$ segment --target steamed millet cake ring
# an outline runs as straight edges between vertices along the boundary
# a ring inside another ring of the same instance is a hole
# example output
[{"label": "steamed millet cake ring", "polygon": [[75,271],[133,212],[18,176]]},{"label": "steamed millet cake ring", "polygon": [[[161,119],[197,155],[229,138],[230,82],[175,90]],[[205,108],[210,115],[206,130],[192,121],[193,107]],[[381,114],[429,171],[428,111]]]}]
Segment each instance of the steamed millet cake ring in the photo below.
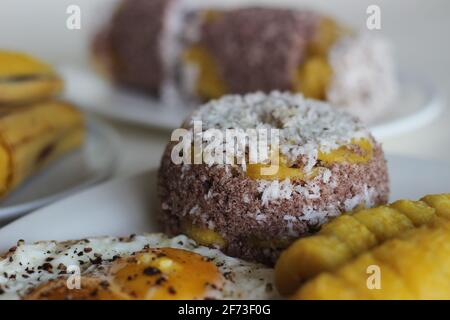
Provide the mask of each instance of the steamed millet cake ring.
[{"label": "steamed millet cake ring", "polygon": [[307,99],[300,95],[274,92],[268,95],[262,93],[226,96],[203,105],[184,123],[187,128],[192,128],[194,120],[201,120],[203,132],[209,128],[224,129],[275,128],[280,129],[280,164],[276,175],[261,176],[260,170],[265,164],[230,165],[226,164],[174,164],[171,160],[171,152],[177,142],[169,143],[162,159],[158,184],[161,201],[161,221],[164,228],[170,234],[186,234],[201,244],[220,248],[229,255],[272,264],[282,249],[286,247],[295,239],[314,231],[330,218],[338,215],[342,212],[386,203],[389,193],[387,168],[382,149],[369,132],[358,120],[323,103]]}]

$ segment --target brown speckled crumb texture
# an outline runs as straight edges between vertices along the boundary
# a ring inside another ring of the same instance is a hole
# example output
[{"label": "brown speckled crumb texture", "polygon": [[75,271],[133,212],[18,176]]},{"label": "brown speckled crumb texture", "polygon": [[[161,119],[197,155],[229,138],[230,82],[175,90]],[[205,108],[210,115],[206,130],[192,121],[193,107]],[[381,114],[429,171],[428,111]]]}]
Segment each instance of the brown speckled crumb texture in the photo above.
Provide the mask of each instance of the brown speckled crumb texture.
[{"label": "brown speckled crumb texture", "polygon": [[[371,190],[368,201],[373,205],[387,203],[389,190],[386,164],[380,145],[375,146],[373,159],[366,164],[334,164],[329,167],[332,173],[334,183],[319,182],[320,198],[310,199],[299,193],[294,193],[290,199],[280,199],[263,205],[258,187],[258,182],[247,177],[240,167],[227,169],[223,166],[191,165],[184,169],[182,165],[174,165],[170,159],[171,146],[169,144],[163,157],[159,174],[159,193],[163,206],[161,221],[165,231],[172,235],[183,233],[181,225],[184,220],[206,228],[212,228],[226,240],[227,244],[223,251],[229,255],[271,264],[275,261],[281,251],[296,237],[308,234],[319,227],[316,219],[301,220],[309,209],[320,212],[323,217],[336,215],[346,210],[345,201],[359,196],[363,198],[367,190]],[[283,245],[252,245],[256,240],[262,240],[266,243],[282,241]]]}]

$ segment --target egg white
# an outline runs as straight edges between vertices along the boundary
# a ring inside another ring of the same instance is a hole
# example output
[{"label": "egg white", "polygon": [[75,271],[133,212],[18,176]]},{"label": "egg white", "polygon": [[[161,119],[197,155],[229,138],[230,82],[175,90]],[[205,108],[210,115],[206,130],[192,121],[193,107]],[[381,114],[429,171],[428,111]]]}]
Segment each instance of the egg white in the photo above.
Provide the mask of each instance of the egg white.
[{"label": "egg white", "polygon": [[207,258],[216,264],[225,281],[223,288],[209,294],[209,297],[219,299],[270,299],[279,298],[273,283],[273,270],[262,265],[248,262],[227,256],[218,250],[196,245],[194,241],[183,235],[171,238],[161,233],[152,234],[134,235],[126,238],[108,237],[89,238],[75,241],[58,242],[54,241],[44,241],[31,244],[20,242],[6,254],[0,261],[0,299],[20,299],[30,289],[38,285],[60,276],[61,266],[68,267],[78,266],[83,274],[95,272],[103,264],[117,256],[126,256],[141,250],[146,247],[155,248],[167,247],[183,249],[197,253]]}]

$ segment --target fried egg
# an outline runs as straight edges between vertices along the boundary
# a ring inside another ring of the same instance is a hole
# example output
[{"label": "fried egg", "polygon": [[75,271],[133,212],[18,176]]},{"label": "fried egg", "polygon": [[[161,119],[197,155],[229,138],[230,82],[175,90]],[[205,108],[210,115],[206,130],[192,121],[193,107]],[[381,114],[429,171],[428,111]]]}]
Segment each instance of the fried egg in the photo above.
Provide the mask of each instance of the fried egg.
[{"label": "fried egg", "polygon": [[183,235],[172,238],[157,233],[153,234],[134,235],[125,238],[109,237],[102,237],[63,242],[45,241],[30,244],[20,241],[4,255],[0,261],[0,299],[274,299],[279,297],[273,285],[273,269],[257,264],[226,256],[219,250],[197,245],[194,241]]}]

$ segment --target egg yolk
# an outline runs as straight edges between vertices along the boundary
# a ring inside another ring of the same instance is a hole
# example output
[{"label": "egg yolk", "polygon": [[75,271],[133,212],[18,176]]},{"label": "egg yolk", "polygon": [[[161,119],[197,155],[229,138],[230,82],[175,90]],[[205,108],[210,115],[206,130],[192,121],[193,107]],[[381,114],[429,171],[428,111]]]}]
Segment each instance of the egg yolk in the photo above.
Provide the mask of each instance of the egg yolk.
[{"label": "egg yolk", "polygon": [[[310,172],[306,173],[303,168],[290,167],[287,163],[285,157],[281,156],[279,158],[279,163],[275,162],[271,164],[248,164],[246,175],[253,179],[274,180],[281,181],[287,179],[294,180],[307,181],[316,177],[319,171],[318,167],[312,169]],[[342,146],[329,152],[319,151],[317,159],[324,164],[341,163],[347,163],[351,164],[360,163],[367,163],[373,157],[373,147],[371,142],[366,139],[353,139],[350,144]],[[272,167],[269,174],[264,173],[263,169],[268,169]]]},{"label": "egg yolk", "polygon": [[201,255],[188,251],[180,249],[168,248],[161,249],[150,249],[127,258],[122,258],[115,261],[111,269],[110,273],[112,289],[120,292],[122,296],[128,297],[134,299],[158,300],[189,299],[204,299],[212,288],[219,288],[222,284],[222,277],[216,265]]}]

